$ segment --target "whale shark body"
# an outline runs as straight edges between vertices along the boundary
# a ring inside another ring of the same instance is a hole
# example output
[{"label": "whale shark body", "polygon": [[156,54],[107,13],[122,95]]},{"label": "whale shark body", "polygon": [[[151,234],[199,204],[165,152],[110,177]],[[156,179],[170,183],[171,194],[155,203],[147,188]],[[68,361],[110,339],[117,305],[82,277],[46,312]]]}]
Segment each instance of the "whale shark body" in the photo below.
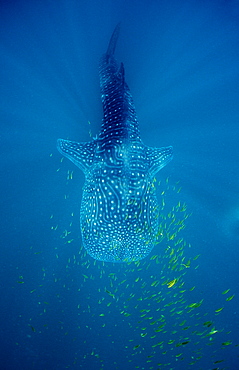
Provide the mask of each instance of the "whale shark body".
[{"label": "whale shark body", "polygon": [[137,118],[131,94],[125,80],[124,67],[122,63],[118,65],[114,54],[120,26],[117,25],[111,37],[107,51],[101,58],[99,71],[100,79],[101,96],[103,107],[103,120],[99,137],[88,142],[80,142],[58,139],[57,146],[61,154],[68,158],[85,173],[85,178],[81,206],[80,221],[83,245],[87,251],[94,259],[109,262],[126,262],[135,261],[145,258],[152,250],[157,240],[158,226],[158,205],[155,191],[154,180],[155,174],[167,164],[172,158],[172,147],[152,148],[144,145],[140,137]]}]

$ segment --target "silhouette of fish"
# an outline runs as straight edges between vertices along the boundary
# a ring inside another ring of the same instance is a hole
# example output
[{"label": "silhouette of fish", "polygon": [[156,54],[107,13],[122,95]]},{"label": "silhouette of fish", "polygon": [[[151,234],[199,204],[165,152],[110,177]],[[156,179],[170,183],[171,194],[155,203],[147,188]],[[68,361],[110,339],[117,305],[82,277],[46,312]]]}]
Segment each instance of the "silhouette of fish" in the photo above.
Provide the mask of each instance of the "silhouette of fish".
[{"label": "silhouette of fish", "polygon": [[68,158],[85,173],[85,177],[80,216],[81,229],[83,244],[90,256],[97,260],[109,262],[126,262],[135,261],[145,258],[153,248],[157,239],[158,226],[158,207],[154,184],[154,175],[172,159],[172,147],[152,148],[144,145],[140,137],[135,109],[131,94],[125,80],[124,67],[122,63],[118,66],[114,54],[120,27],[118,23],[111,37],[107,51],[101,59],[99,68],[101,95],[103,107],[103,120],[99,137],[89,142],[80,143],[73,141],[58,139],[57,146],[61,154]]}]

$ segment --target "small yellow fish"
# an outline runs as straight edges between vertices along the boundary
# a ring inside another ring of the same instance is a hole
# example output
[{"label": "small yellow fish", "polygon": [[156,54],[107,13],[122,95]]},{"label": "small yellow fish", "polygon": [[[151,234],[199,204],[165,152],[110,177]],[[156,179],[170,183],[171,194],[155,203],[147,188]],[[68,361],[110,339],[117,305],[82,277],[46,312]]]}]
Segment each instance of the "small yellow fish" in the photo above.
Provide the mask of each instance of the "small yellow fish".
[{"label": "small yellow fish", "polygon": [[226,299],[226,301],[230,301],[234,298],[235,294],[231,296]]},{"label": "small yellow fish", "polygon": [[222,307],[216,310],[214,311],[217,313],[221,312],[222,311],[224,307]]},{"label": "small yellow fish", "polygon": [[173,287],[177,281],[177,279],[175,279],[171,280],[168,284],[167,282],[168,288],[169,288]]}]

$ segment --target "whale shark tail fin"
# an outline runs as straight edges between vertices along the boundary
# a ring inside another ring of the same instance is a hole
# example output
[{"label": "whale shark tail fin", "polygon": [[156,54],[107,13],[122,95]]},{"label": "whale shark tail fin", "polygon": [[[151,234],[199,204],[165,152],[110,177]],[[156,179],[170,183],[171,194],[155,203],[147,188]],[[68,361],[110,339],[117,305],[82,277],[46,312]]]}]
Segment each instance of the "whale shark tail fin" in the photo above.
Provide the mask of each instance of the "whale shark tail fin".
[{"label": "whale shark tail fin", "polygon": [[116,46],[120,31],[120,23],[118,23],[115,28],[112,34],[108,47],[106,54],[107,55],[114,55],[115,50]]}]

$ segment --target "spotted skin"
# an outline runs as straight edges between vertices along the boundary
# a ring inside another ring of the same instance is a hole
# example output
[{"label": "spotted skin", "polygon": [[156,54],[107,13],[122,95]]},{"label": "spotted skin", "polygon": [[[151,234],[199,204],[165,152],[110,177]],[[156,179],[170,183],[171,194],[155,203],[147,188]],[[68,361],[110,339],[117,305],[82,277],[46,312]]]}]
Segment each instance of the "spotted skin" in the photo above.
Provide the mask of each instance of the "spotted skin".
[{"label": "spotted skin", "polygon": [[133,101],[128,87],[125,81],[123,63],[119,67],[114,57],[114,52],[119,32],[118,24],[112,35],[107,52],[102,57],[100,63],[100,78],[101,96],[103,107],[103,118],[101,131],[99,137],[90,142],[82,143],[67,140],[59,139],[57,146],[60,153],[67,157],[81,169],[85,175],[80,217],[81,229],[83,244],[89,255],[98,260],[109,262],[126,262],[135,261],[145,258],[154,247],[158,230],[158,205],[154,185],[154,175],[172,159],[172,147],[152,148],[145,146],[141,140]]}]

